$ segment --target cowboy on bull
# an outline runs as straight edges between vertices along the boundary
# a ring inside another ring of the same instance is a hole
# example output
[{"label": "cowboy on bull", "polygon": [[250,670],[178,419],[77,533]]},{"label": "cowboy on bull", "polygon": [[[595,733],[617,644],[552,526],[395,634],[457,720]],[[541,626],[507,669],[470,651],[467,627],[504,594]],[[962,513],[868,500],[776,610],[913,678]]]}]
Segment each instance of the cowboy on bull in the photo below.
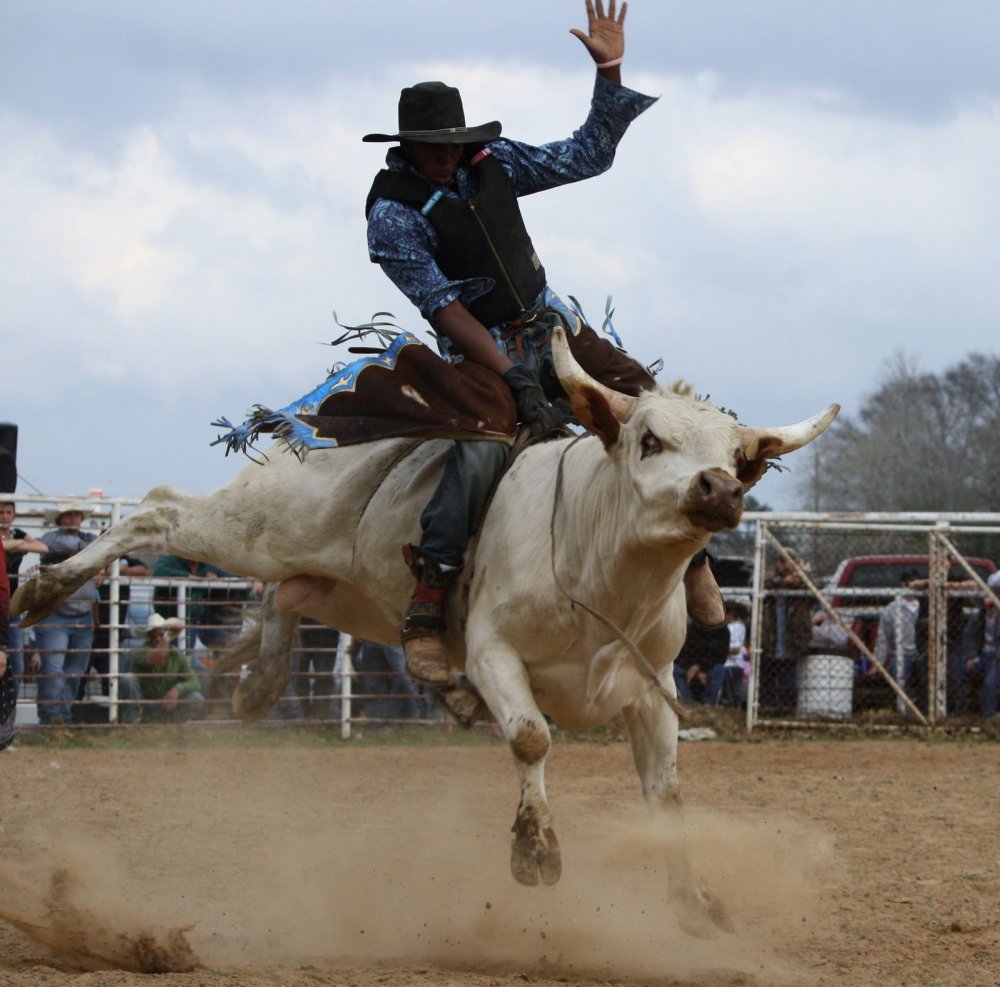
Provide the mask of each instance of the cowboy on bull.
[{"label": "cowboy on bull", "polygon": [[[564,414],[553,402],[565,397],[552,366],[550,339],[554,326],[565,326],[576,360],[592,376],[613,389],[633,395],[656,385],[647,369],[578,320],[549,287],[518,207],[517,197],[593,177],[607,170],[629,123],[656,101],[621,84],[626,3],[616,13],[616,1],[587,0],[588,30],[572,29],[594,60],[597,72],[589,116],[572,137],[537,147],[502,138],[499,121],[468,128],[459,91],[440,82],[422,82],[400,92],[397,134],[367,134],[366,142],[399,142],[387,154],[387,168],[377,174],[366,203],[369,255],[430,323],[444,356],[472,361],[500,376],[513,393],[520,421],[538,439],[560,428]],[[448,706],[461,706],[464,689],[455,684],[443,645],[445,596],[463,567],[467,543],[477,528],[491,490],[503,470],[508,448],[497,441],[455,441],[438,487],[422,514],[420,544],[406,546],[404,553],[417,582],[400,631],[410,676],[441,691]],[[724,618],[721,597],[702,552],[693,562],[685,579],[691,614],[702,623],[719,624]]]},{"label": "cowboy on bull", "polygon": [[[550,345],[552,329],[559,324],[568,328],[575,357],[591,375],[615,390],[634,395],[655,385],[648,370],[577,319],[549,287],[518,207],[517,197],[592,177],[608,170],[628,124],[657,100],[621,85],[625,15],[629,5],[587,1],[588,31],[573,30],[597,65],[597,74],[588,119],[570,138],[537,147],[501,138],[499,121],[468,128],[459,91],[441,82],[423,82],[402,91],[399,101],[399,128],[396,134],[367,134],[364,141],[398,141],[372,185],[366,205],[369,255],[428,320],[445,356],[470,360],[498,374],[512,390],[520,420],[537,438],[556,430],[565,418],[556,401],[565,396],[553,369]],[[454,682],[442,642],[445,597],[464,565],[466,546],[477,527],[491,489],[502,471],[508,449],[500,442],[457,440],[447,460],[441,482],[421,516],[421,543],[407,546],[404,553],[417,582],[401,630],[408,672],[418,681],[447,690]],[[721,597],[703,555],[695,560],[685,579],[693,617],[714,625],[724,620]]]}]

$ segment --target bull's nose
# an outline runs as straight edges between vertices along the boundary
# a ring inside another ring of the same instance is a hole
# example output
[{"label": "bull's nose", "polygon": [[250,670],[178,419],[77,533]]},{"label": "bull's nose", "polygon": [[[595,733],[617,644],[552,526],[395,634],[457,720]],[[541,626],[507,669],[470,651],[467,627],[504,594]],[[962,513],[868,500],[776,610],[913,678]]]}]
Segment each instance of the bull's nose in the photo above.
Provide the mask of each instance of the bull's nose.
[{"label": "bull's nose", "polygon": [[742,484],[729,473],[719,468],[701,470],[692,480],[684,506],[685,513],[696,523],[709,530],[719,530],[724,527],[733,527],[738,524],[744,507],[744,496]]},{"label": "bull's nose", "polygon": [[702,471],[696,479],[699,492],[705,499],[727,506],[735,508],[742,507],[743,497],[743,489],[741,483],[729,474],[717,468]]}]

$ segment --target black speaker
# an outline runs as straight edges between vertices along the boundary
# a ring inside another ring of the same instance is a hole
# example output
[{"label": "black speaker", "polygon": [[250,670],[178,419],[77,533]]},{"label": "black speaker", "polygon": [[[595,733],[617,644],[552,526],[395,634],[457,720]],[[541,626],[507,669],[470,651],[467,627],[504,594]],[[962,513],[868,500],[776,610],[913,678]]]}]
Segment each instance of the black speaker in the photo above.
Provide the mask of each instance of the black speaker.
[{"label": "black speaker", "polygon": [[16,458],[16,453],[18,426],[11,423],[0,423],[0,493],[6,494],[15,492],[17,479]]}]

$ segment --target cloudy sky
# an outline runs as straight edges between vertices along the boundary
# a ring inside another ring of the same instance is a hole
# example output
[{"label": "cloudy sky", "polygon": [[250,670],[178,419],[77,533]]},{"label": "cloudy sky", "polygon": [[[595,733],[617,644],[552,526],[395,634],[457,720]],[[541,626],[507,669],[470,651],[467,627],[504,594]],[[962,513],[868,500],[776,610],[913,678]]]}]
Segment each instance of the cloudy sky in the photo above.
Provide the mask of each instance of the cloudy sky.
[{"label": "cloudy sky", "polygon": [[[361,323],[379,310],[395,313],[399,326],[423,332],[421,319],[366,255],[363,201],[386,146],[361,144],[364,132],[393,130],[399,88],[428,77],[461,86],[470,124],[500,118],[508,135],[534,143],[567,136],[586,116],[594,70],[587,54],[568,29],[585,26],[583,0],[435,3],[341,0],[87,0],[4,0],[0,7],[0,296],[3,380],[0,419],[19,423],[19,493],[139,495],[160,481],[203,493],[228,481],[244,463],[209,446],[219,414],[237,421],[255,402],[277,407],[310,390],[342,355],[326,346],[344,323]],[[626,21],[625,83],[661,98],[626,134],[613,169],[600,178],[523,200],[527,224],[556,291],[576,296],[595,321],[612,295],[617,327],[630,351],[646,363],[663,356],[666,378],[683,377],[754,425],[798,422],[834,399],[854,414],[893,353],[903,349],[929,372],[999,346],[1000,112],[1000,3],[982,0],[634,0]],[[790,506],[795,479],[770,473],[756,493],[774,507]]]}]

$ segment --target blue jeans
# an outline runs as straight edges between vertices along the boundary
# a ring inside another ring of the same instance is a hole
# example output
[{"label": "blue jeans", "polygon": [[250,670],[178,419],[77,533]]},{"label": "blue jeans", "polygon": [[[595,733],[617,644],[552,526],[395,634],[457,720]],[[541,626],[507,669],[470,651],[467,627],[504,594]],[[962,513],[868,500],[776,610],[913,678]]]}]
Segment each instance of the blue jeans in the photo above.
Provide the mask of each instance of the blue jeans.
[{"label": "blue jeans", "polygon": [[354,655],[354,667],[356,672],[355,691],[362,699],[364,714],[369,721],[387,721],[394,720],[411,721],[434,718],[435,714],[432,703],[406,673],[403,649],[366,641],[360,641]]},{"label": "blue jeans", "polygon": [[702,700],[706,705],[716,705],[738,707],[742,705],[742,687],[744,679],[743,668],[736,666],[727,666],[721,664],[711,667],[708,673],[708,683],[703,693]]},{"label": "blue jeans", "polygon": [[422,535],[419,548],[423,554],[444,566],[462,568],[468,541],[477,528],[490,491],[500,474],[507,456],[508,448],[504,443],[496,441],[455,441],[446,461],[441,480],[420,518]]},{"label": "blue jeans", "polygon": [[93,618],[89,611],[84,613],[64,615],[57,613],[38,623],[35,629],[36,641],[41,658],[41,665],[37,701],[39,723],[51,724],[56,717],[67,723],[72,719],[72,704],[75,699],[79,682],[88,665],[93,637]]},{"label": "blue jeans", "polygon": [[997,649],[986,648],[980,653],[975,663],[977,670],[982,677],[980,689],[980,711],[983,719],[990,719],[996,716],[998,707],[998,686],[1000,686],[1000,656]]},{"label": "blue jeans", "polygon": [[23,632],[20,626],[21,615],[10,617],[8,636],[9,640],[8,649],[8,658],[14,675],[19,679],[23,677],[24,670]]}]

